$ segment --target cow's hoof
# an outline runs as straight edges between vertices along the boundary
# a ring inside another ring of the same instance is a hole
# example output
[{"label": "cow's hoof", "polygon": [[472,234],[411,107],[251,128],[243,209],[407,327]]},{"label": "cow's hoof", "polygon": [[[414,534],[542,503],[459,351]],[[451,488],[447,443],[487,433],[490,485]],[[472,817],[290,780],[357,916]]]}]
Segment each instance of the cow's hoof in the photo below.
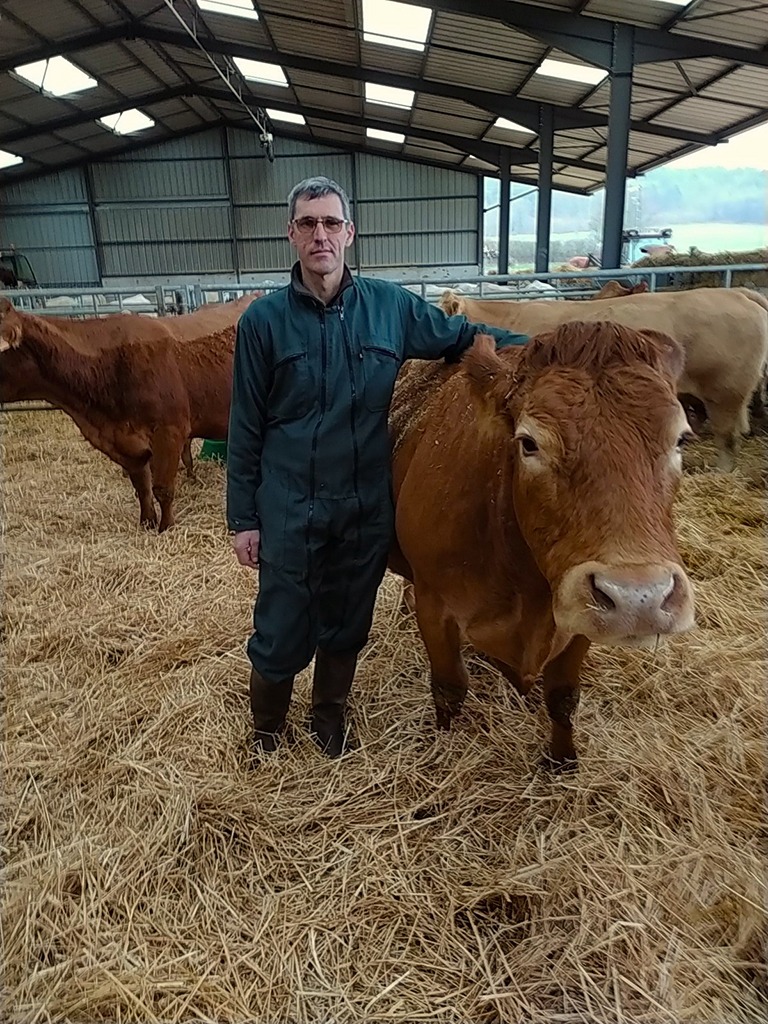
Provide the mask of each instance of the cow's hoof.
[{"label": "cow's hoof", "polygon": [[146,530],[153,530],[157,529],[158,522],[156,518],[144,518],[140,520],[140,527]]}]

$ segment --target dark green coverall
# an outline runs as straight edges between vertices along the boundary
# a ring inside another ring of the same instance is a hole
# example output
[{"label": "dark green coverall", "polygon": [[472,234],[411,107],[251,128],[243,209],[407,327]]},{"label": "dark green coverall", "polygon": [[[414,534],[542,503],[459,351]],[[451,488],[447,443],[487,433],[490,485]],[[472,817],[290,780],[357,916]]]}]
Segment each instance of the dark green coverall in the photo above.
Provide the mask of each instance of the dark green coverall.
[{"label": "dark green coverall", "polygon": [[384,574],[393,528],[388,409],[399,367],[407,358],[458,360],[478,332],[492,334],[500,345],[525,343],[528,337],[469,322],[462,316],[449,316],[399,285],[387,281],[354,277],[346,269],[339,293],[327,307],[303,286],[298,263],[288,286],[254,302],[240,318],[237,333],[227,459],[227,518],[230,531],[260,530],[260,580],[248,653],[252,666],[266,681],[281,681],[307,667],[317,648],[331,653],[358,652],[367,642],[377,589]]}]

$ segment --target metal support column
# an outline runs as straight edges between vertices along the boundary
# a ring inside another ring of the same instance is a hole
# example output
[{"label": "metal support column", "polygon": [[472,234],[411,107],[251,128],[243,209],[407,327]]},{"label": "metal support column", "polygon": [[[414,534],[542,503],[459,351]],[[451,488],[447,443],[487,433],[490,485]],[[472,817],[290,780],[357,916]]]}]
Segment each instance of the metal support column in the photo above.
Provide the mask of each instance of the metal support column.
[{"label": "metal support column", "polygon": [[541,108],[539,123],[539,149],[535,268],[535,273],[547,273],[549,269],[554,151],[554,109],[549,105],[544,104]]},{"label": "metal support column", "polygon": [[510,164],[509,155],[505,149],[501,146],[499,166],[500,175],[499,222],[498,275],[506,275],[509,271],[509,246],[510,224]]},{"label": "metal support column", "polygon": [[241,283],[241,271],[239,255],[239,245],[237,235],[237,220],[235,212],[231,165],[229,148],[228,129],[225,125],[220,130],[228,204],[228,220],[230,239],[231,262],[237,283]]},{"label": "metal support column", "polygon": [[94,244],[94,253],[99,281],[99,286],[104,286],[104,257],[103,242],[99,228],[98,213],[94,197],[94,184],[91,164],[87,163],[84,168],[83,175],[91,232]]},{"label": "metal support column", "polygon": [[603,223],[602,266],[607,269],[620,268],[621,262],[623,221],[631,112],[631,103],[634,39],[634,27],[627,24],[614,24],[611,71],[610,76],[610,97],[606,185]]}]

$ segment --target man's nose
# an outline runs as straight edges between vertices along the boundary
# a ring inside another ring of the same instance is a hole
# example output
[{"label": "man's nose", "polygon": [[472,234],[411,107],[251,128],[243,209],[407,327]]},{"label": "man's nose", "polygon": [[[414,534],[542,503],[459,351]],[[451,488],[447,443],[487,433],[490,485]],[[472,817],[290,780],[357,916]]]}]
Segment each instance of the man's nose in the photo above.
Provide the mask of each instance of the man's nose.
[{"label": "man's nose", "polygon": [[318,238],[318,231],[320,239],[327,238],[328,233],[322,220],[318,220],[316,224],[314,229],[313,238]]}]

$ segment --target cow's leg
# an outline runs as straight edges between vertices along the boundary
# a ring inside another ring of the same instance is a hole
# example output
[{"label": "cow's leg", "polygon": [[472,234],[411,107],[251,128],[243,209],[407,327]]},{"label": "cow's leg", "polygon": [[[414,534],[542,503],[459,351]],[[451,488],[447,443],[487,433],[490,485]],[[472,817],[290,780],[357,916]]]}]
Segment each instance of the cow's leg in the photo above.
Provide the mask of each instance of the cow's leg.
[{"label": "cow's leg", "polygon": [[157,524],[157,518],[152,489],[152,477],[148,461],[138,469],[132,470],[124,470],[130,479],[140,503],[140,525],[147,528],[155,528]]},{"label": "cow's leg", "polygon": [[189,479],[195,479],[195,470],[191,450],[191,441],[187,439],[182,450],[181,456],[182,462],[186,470],[187,475]]},{"label": "cow's leg", "polygon": [[717,470],[729,472],[735,468],[736,458],[740,448],[742,435],[749,433],[749,411],[748,402],[739,400],[731,402],[711,402],[705,403],[708,417],[713,431],[718,452]]},{"label": "cow's leg", "polygon": [[522,696],[526,696],[534,684],[536,676],[523,676],[516,668],[497,658],[487,655],[481,656],[496,669],[515,689]]},{"label": "cow's leg", "polygon": [[466,696],[469,678],[460,653],[460,633],[456,621],[451,617],[440,598],[432,592],[419,586],[418,580],[415,585],[416,611],[418,626],[429,657],[431,673],[431,688],[436,710],[437,726],[442,729],[448,729],[452,720],[459,712]]},{"label": "cow's leg", "polygon": [[162,427],[156,431],[153,438],[151,471],[154,495],[160,506],[161,513],[159,532],[163,532],[174,524],[173,504],[178,466],[187,432],[173,427]]},{"label": "cow's leg", "polygon": [[573,739],[572,715],[578,705],[580,670],[590,644],[588,639],[582,636],[575,636],[564,650],[545,666],[543,673],[543,685],[545,701],[551,722],[551,743],[549,765],[557,770],[576,767],[577,760]]}]

